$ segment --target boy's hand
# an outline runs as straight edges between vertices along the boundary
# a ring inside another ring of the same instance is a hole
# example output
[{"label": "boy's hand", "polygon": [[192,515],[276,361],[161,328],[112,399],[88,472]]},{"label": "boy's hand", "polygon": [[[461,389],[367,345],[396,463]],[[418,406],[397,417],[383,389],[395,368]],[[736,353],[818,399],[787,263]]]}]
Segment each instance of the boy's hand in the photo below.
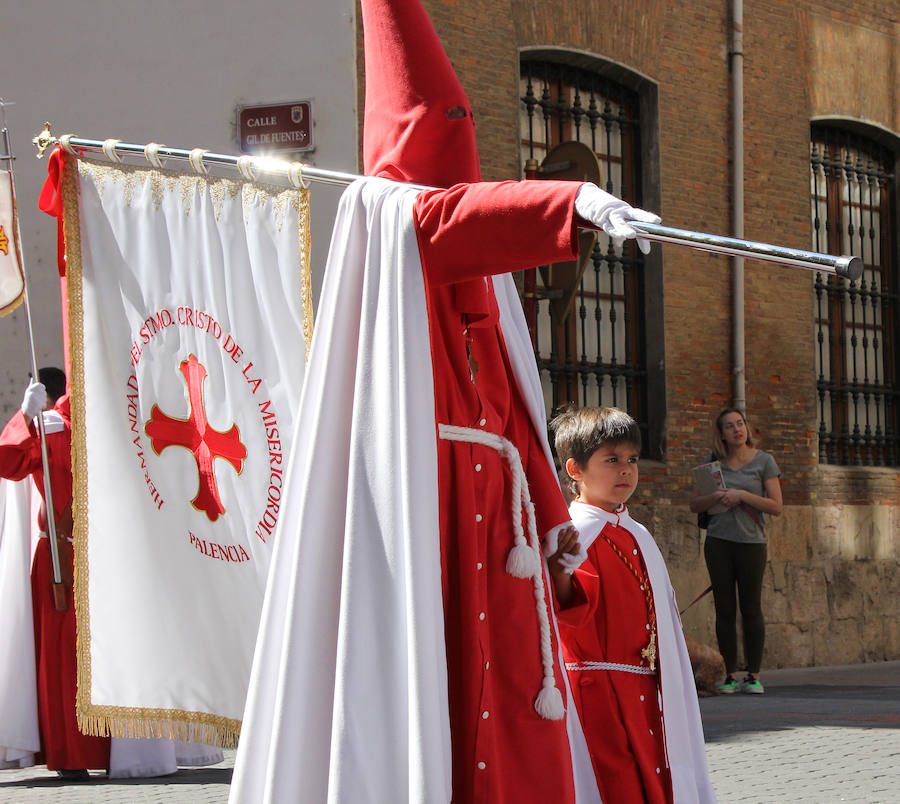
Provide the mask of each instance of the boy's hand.
[{"label": "boy's hand", "polygon": [[581,549],[578,531],[574,526],[570,525],[557,532],[557,551],[547,558],[549,571],[554,574],[565,572],[561,560],[564,555],[575,555],[579,553]]},{"label": "boy's hand", "polygon": [[581,552],[578,530],[573,526],[569,525],[560,530],[557,534],[557,548],[556,552],[547,557],[547,561],[552,583],[558,603],[562,609],[570,608],[577,600],[577,594],[573,579],[571,561],[568,572],[563,559],[568,556],[577,555]]}]

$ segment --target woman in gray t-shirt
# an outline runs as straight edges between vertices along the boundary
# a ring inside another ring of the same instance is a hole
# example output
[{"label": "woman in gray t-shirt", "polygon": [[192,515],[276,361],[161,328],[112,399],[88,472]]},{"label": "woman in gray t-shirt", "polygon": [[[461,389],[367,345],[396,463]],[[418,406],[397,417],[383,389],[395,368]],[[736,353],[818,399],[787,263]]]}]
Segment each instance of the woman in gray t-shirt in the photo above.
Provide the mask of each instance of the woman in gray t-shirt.
[{"label": "woman in gray t-shirt", "polygon": [[[715,600],[717,641],[726,666],[726,679],[718,686],[721,693],[732,693],[740,689],[749,693],[764,693],[764,688],[758,679],[764,643],[765,624],[761,606],[761,588],[766,563],[765,514],[778,516],[783,508],[778,466],[771,455],[755,448],[746,415],[736,409],[725,409],[716,419],[714,458],[721,462],[725,488],[711,494],[695,496],[690,505],[692,512],[703,512],[715,507],[719,510],[710,517],[704,551]],[[734,677],[737,667],[737,644],[736,625],[737,599],[740,603],[747,675],[740,685]]]}]

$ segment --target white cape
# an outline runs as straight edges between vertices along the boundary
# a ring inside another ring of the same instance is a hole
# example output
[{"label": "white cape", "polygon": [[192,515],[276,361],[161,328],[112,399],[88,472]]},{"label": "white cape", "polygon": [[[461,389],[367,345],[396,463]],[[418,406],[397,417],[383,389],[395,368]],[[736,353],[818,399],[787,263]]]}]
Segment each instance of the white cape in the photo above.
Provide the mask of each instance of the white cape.
[{"label": "white cape", "polygon": [[[450,801],[451,757],[439,546],[437,464],[432,372],[423,276],[413,222],[413,203],[419,190],[382,179],[365,179],[352,184],[343,195],[334,228],[284,496],[289,501],[279,522],[230,796],[232,804],[299,800],[318,802]],[[545,432],[543,400],[518,300],[510,277],[494,280],[507,349],[540,434]],[[588,785],[579,801],[599,801],[575,707],[569,707],[569,734],[582,770],[575,782]]]},{"label": "white cape", "polygon": [[143,778],[170,775],[176,772],[179,766],[200,766],[213,765],[223,761],[223,753],[221,749],[201,743],[194,743],[164,739],[140,738],[112,738],[110,746],[110,759],[109,778]]},{"label": "white cape", "polygon": [[704,740],[694,679],[686,647],[677,603],[663,557],[653,537],[645,527],[631,518],[626,508],[617,513],[610,513],[598,507],[576,501],[569,505],[573,523],[579,531],[579,540],[584,551],[588,549],[608,522],[617,523],[633,535],[644,559],[656,609],[660,678],[665,746],[671,773],[675,804],[714,804],[716,797],[709,778]]},{"label": "white cape", "polygon": [[[39,536],[36,524],[40,498],[30,477],[18,482],[0,479],[0,618],[2,638],[0,645],[0,769],[29,767],[35,764],[35,755],[40,749],[36,669],[30,575],[34,547]],[[112,738],[110,752],[110,778],[152,777],[175,773],[179,767],[215,764],[223,760],[222,750],[200,743],[185,743],[164,739]]]},{"label": "white cape", "polygon": [[36,525],[36,511],[40,499],[30,477],[18,482],[0,479],[0,618],[2,638],[0,642],[0,768],[24,768],[34,764],[34,754],[40,750],[37,704],[36,670],[30,576]]}]

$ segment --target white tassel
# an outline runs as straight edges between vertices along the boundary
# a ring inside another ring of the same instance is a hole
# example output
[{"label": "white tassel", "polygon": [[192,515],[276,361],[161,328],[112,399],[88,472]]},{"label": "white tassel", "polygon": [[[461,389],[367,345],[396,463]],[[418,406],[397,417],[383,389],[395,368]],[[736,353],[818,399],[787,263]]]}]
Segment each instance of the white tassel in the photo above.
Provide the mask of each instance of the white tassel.
[{"label": "white tassel", "polygon": [[565,710],[561,693],[554,683],[553,679],[545,679],[543,687],[539,693],[535,701],[534,708],[541,718],[549,720],[562,720],[565,714]]},{"label": "white tassel", "polygon": [[[513,577],[532,579],[539,628],[540,650],[543,672],[542,688],[535,700],[534,707],[541,718],[551,720],[562,720],[566,714],[561,692],[555,687],[554,662],[547,603],[545,596],[544,565],[536,530],[535,513],[520,457],[514,445],[501,436],[484,431],[443,424],[438,424],[439,438],[455,441],[479,444],[495,449],[507,462],[512,475],[511,513],[515,544],[508,555],[506,572]],[[527,522],[527,540],[522,524],[523,514]]]},{"label": "white tassel", "polygon": [[538,565],[534,551],[530,546],[524,542],[515,545],[509,552],[506,564],[506,572],[511,576],[524,579],[534,577],[539,570]]}]

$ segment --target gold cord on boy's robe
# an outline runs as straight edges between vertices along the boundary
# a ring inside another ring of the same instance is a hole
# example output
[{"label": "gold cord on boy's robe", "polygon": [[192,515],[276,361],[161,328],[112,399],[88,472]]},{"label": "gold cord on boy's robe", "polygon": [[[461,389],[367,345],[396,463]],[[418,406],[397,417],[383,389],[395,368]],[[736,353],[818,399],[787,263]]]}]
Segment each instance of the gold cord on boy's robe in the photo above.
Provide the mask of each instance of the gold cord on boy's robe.
[{"label": "gold cord on boy's robe", "polygon": [[657,655],[656,636],[656,618],[654,604],[648,576],[644,572],[639,572],[611,539],[601,530],[600,535],[629,569],[638,582],[640,587],[644,592],[650,627],[650,637],[647,646],[641,650],[641,658],[647,660],[651,671],[655,671]]}]

